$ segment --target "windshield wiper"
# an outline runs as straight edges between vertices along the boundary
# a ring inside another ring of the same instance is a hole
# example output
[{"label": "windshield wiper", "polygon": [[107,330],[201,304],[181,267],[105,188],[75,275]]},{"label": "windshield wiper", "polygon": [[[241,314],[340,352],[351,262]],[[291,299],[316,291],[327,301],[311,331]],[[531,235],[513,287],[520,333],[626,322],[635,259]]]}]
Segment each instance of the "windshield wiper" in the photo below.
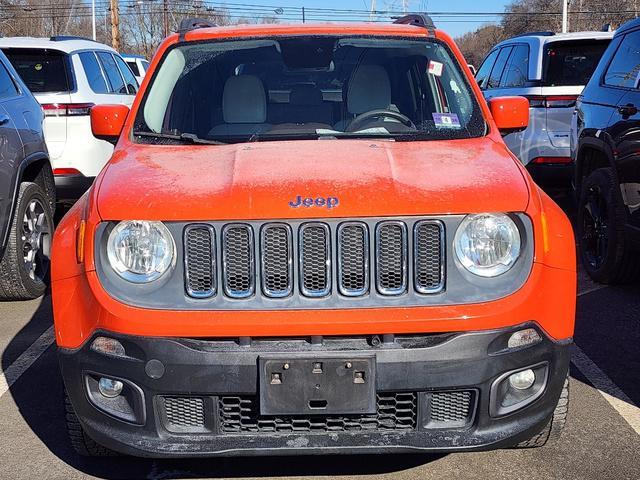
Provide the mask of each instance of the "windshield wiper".
[{"label": "windshield wiper", "polygon": [[190,133],[173,134],[144,131],[134,131],[132,135],[136,136],[150,138],[170,140],[178,142],[209,145],[223,145],[227,143],[216,140],[203,139],[194,134]]}]

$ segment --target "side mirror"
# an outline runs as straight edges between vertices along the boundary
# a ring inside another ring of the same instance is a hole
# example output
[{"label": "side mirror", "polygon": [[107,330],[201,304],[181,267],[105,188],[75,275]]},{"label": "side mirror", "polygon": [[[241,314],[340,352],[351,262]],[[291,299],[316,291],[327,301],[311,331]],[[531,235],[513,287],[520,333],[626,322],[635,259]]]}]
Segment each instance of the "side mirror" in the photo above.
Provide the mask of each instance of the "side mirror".
[{"label": "side mirror", "polygon": [[125,121],[130,110],[128,106],[124,105],[97,105],[92,107],[90,115],[91,119],[91,126],[93,135],[97,138],[105,140],[115,144],[123,129]]},{"label": "side mirror", "polygon": [[497,97],[489,100],[489,107],[497,127],[503,136],[512,133],[523,131],[528,127],[529,121],[529,101],[525,97],[517,96],[510,96],[508,97]]}]

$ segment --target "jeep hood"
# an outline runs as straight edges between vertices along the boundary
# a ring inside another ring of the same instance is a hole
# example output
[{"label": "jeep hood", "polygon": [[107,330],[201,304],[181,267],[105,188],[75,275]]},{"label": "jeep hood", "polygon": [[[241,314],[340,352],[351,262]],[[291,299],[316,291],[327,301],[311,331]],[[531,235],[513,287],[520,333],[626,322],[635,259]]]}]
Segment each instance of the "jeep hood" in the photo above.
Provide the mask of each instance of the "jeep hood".
[{"label": "jeep hood", "polygon": [[[137,219],[160,220],[208,220],[391,216],[510,211],[524,211],[528,206],[529,190],[522,172],[504,145],[487,138],[480,139],[419,142],[395,142],[372,140],[321,140],[251,143],[216,146],[168,146],[127,144],[117,149],[112,159],[97,180],[99,214],[105,220]],[[330,208],[320,200],[319,205],[291,207],[300,198],[336,198],[339,204]]]}]

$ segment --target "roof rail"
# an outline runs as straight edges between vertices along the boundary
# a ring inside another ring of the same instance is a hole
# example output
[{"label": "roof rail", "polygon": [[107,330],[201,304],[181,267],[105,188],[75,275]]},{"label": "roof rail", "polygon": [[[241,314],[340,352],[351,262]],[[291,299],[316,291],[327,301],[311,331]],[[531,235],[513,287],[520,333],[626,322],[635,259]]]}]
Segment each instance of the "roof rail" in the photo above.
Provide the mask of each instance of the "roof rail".
[{"label": "roof rail", "polygon": [[50,37],[50,41],[61,41],[80,40],[87,41],[96,42],[95,40],[85,37],[80,36],[64,35],[55,35],[57,36],[52,36]]},{"label": "roof rail", "polygon": [[424,13],[418,14],[410,14],[400,17],[394,19],[394,24],[399,24],[412,25],[424,28],[426,28],[430,34],[435,35],[435,25],[432,19],[428,15]]},{"label": "roof rail", "polygon": [[526,32],[512,37],[510,38],[517,38],[525,36],[552,36],[556,35],[555,32],[547,31],[534,31],[530,32]]},{"label": "roof rail", "polygon": [[186,18],[181,21],[177,32],[181,41],[184,40],[185,35],[190,31],[198,29],[203,28],[217,27],[218,25],[205,19],[199,18]]}]

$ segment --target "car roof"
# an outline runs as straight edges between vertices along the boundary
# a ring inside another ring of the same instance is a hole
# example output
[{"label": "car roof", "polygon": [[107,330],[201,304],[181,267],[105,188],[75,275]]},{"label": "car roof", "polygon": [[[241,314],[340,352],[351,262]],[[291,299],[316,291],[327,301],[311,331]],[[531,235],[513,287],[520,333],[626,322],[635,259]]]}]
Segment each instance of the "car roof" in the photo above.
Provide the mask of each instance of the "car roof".
[{"label": "car roof", "polygon": [[624,34],[633,29],[640,27],[640,17],[625,23],[618,28],[616,32],[616,36]]},{"label": "car roof", "polygon": [[84,50],[106,50],[117,53],[115,49],[105,44],[77,37],[57,37],[47,38],[25,37],[2,37],[0,40],[0,48],[28,48],[56,50],[67,53],[71,53],[75,51]]},{"label": "car roof", "polygon": [[570,40],[577,40],[600,39],[605,40],[613,38],[615,32],[587,31],[583,31],[581,32],[560,33],[546,32],[535,32],[512,37],[503,41],[496,45],[496,47],[515,43],[523,43],[543,45],[544,44]]}]

